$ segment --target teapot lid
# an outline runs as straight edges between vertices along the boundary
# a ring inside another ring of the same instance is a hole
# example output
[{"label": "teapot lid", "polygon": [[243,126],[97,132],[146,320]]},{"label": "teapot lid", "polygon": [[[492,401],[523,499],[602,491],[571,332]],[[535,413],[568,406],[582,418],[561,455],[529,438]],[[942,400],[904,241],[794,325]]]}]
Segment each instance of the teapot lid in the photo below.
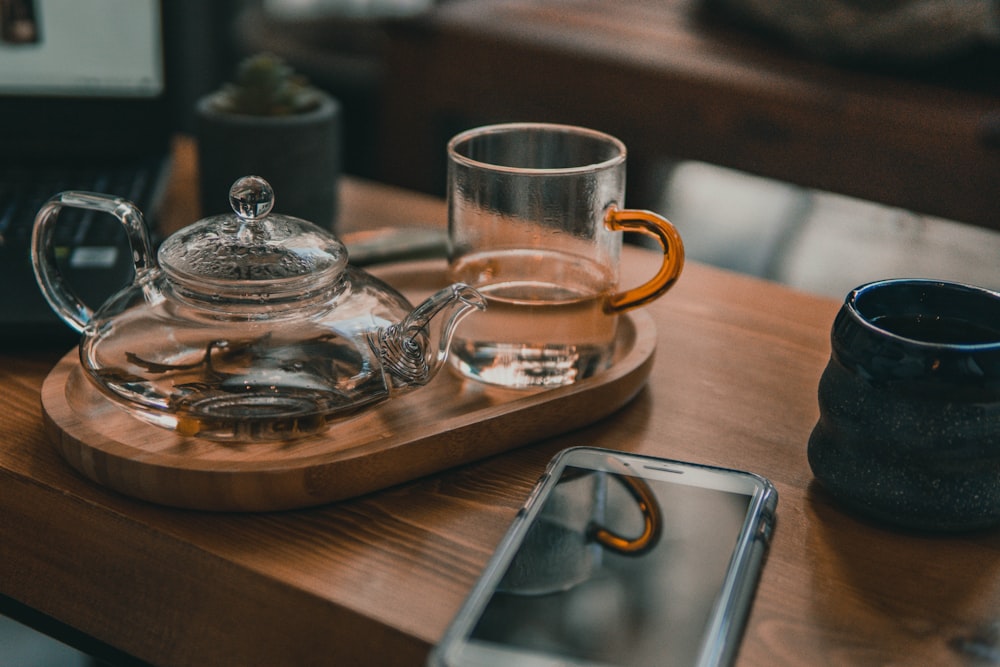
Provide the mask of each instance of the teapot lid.
[{"label": "teapot lid", "polygon": [[191,291],[225,297],[254,299],[308,296],[310,286],[325,286],[342,273],[348,261],[346,248],[336,237],[312,223],[294,217],[270,213],[274,203],[274,193],[269,183],[258,175],[237,179],[230,191],[230,203],[234,212],[206,218],[180,230],[164,241],[158,252],[159,263],[169,279]]}]

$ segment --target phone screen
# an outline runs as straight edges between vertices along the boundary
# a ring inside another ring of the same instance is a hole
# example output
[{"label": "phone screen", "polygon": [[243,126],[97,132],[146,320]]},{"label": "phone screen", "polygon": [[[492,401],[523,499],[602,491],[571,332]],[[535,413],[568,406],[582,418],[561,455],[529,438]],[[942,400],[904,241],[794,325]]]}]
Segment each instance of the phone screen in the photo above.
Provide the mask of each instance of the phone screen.
[{"label": "phone screen", "polygon": [[553,472],[559,476],[543,496],[516,548],[467,631],[468,664],[583,664],[643,666],[692,666],[702,661],[708,636],[719,623],[721,599],[734,570],[741,543],[748,544],[749,518],[763,487],[744,477],[675,466],[633,464],[630,471],[595,470],[569,464]]}]

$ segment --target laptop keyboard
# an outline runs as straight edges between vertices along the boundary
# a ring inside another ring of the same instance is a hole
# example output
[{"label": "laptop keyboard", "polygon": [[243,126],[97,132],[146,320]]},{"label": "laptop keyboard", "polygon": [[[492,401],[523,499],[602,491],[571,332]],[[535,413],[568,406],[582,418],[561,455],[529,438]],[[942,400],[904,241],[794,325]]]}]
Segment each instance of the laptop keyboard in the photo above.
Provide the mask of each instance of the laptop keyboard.
[{"label": "laptop keyboard", "polygon": [[[54,195],[67,190],[89,191],[122,197],[131,201],[146,215],[147,224],[152,223],[148,216],[155,211],[166,165],[164,158],[150,159],[120,167],[77,169],[54,168],[46,170],[0,167],[0,317],[0,340],[16,334],[32,336],[49,328],[64,332],[68,330],[54,315],[38,289],[31,266],[30,249],[35,216],[44,203]],[[112,293],[132,280],[134,272],[124,227],[114,216],[105,213],[64,207],[60,212],[54,228],[55,257],[67,281],[86,303],[97,307]]]},{"label": "laptop keyboard", "polygon": [[[81,190],[120,196],[133,202],[142,209],[152,202],[160,167],[159,161],[151,161],[124,168],[94,169],[53,169],[44,171],[32,170],[0,169],[0,246],[5,254],[14,249],[29,249],[35,214],[51,196],[66,190]],[[115,245],[120,238],[121,223],[114,217],[90,211],[64,208],[60,213],[55,232],[56,245],[66,247]]]}]

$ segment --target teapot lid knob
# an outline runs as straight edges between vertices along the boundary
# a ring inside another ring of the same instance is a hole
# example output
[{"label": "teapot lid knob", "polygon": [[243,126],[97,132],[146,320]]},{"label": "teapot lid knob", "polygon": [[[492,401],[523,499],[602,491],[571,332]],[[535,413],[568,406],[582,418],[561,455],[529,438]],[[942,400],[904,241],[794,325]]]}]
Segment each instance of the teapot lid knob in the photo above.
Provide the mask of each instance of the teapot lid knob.
[{"label": "teapot lid knob", "polygon": [[230,190],[229,197],[230,204],[234,212],[241,218],[245,220],[251,220],[268,216],[274,204],[274,195],[272,187],[266,180],[258,176],[246,176],[235,181]]}]

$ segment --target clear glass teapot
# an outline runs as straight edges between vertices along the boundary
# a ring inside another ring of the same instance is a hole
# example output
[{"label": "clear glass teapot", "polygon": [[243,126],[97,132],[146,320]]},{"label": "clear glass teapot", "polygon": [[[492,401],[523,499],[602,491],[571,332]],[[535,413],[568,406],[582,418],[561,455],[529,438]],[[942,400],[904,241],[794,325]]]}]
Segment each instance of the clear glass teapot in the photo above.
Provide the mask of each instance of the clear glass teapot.
[{"label": "clear glass teapot", "polygon": [[[331,422],[427,383],[443,365],[456,324],[469,313],[486,305],[479,292],[461,283],[446,287],[415,308],[398,291],[362,270],[349,266],[346,247],[330,233],[302,219],[270,213],[275,199],[268,182],[250,175],[235,182],[229,194],[234,213],[205,218],[167,237],[155,255],[140,211],[129,202],[105,195],[70,191],[53,196],[38,212],[33,233],[32,260],[38,283],[55,312],[82,335],[79,351],[82,366],[98,389],[135,416],[183,435],[233,441],[286,440],[323,431]],[[55,261],[52,241],[57,215],[64,206],[107,212],[117,217],[127,229],[136,269],[134,281],[93,312],[65,283]]]}]

